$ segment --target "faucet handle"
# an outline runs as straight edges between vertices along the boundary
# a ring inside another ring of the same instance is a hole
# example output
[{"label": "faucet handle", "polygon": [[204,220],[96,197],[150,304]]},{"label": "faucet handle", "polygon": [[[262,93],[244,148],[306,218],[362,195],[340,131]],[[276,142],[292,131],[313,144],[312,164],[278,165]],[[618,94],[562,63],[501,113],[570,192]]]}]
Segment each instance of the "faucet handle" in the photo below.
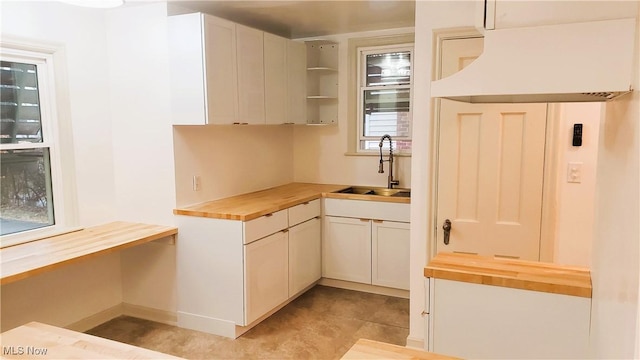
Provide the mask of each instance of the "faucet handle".
[{"label": "faucet handle", "polygon": [[380,159],[379,164],[378,173],[384,173],[383,161],[384,160]]}]

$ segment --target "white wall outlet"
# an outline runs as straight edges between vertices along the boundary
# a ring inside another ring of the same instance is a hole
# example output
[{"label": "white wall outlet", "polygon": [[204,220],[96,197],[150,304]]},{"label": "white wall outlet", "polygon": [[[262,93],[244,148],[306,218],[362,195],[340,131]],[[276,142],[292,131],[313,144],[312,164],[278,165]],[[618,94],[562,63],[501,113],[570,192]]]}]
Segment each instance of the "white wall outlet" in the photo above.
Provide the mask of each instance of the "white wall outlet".
[{"label": "white wall outlet", "polygon": [[196,175],[194,175],[192,179],[192,185],[193,191],[200,191],[201,187],[201,181],[200,176]]},{"label": "white wall outlet", "polygon": [[581,183],[582,167],[583,163],[579,162],[569,162],[568,164],[567,175],[567,182],[570,183]]}]

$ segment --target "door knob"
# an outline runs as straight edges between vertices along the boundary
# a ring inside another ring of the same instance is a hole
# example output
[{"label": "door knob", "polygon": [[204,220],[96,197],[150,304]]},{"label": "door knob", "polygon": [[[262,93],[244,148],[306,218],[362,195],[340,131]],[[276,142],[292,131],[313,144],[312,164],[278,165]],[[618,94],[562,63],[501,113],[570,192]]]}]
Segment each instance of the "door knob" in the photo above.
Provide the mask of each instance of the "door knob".
[{"label": "door knob", "polygon": [[444,222],[442,227],[444,231],[444,244],[447,245],[449,244],[450,238],[450,233],[452,226],[451,227],[452,224],[450,220],[448,219],[447,218]]}]

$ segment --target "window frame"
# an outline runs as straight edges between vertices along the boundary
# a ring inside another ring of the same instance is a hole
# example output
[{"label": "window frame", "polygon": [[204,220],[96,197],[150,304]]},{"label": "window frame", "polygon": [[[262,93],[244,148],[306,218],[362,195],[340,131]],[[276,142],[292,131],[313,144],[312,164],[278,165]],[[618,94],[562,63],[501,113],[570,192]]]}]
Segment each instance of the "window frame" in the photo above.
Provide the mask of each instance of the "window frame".
[{"label": "window frame", "polygon": [[[364,149],[362,145],[363,141],[379,141],[380,138],[376,136],[364,136],[364,95],[366,91],[388,89],[388,90],[409,89],[409,113],[410,119],[408,136],[392,136],[394,140],[412,141],[412,126],[413,121],[412,114],[413,90],[413,75],[414,43],[399,43],[393,44],[357,47],[357,62],[356,69],[357,73],[356,80],[357,95],[356,99],[357,103],[357,126],[356,153],[365,154],[378,154],[379,149]],[[367,86],[367,68],[366,64],[367,60],[367,55],[391,53],[392,52],[409,52],[411,61],[410,76],[410,81],[408,85],[389,85]],[[411,151],[401,150],[394,149],[399,154],[411,155]]]},{"label": "window frame", "polygon": [[38,228],[0,236],[0,248],[11,246],[70,231],[77,221],[75,182],[75,173],[73,163],[73,145],[71,132],[63,135],[62,129],[70,130],[67,87],[64,69],[65,58],[63,47],[49,44],[35,43],[22,39],[4,38],[0,43],[0,58],[4,61],[9,61],[35,65],[37,70],[39,103],[42,130],[42,142],[33,142],[0,144],[0,150],[12,150],[46,148],[49,152],[50,181],[51,193],[53,200],[53,224]]}]

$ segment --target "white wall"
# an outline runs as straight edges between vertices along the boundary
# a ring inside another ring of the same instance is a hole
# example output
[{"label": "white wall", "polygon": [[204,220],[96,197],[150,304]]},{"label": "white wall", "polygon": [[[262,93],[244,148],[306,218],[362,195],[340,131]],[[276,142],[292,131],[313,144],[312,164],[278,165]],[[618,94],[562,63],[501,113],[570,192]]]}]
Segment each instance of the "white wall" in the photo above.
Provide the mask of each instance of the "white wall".
[{"label": "white wall", "polygon": [[[385,173],[378,174],[379,156],[349,156],[344,154],[348,152],[348,122],[357,120],[348,118],[348,108],[347,104],[348,90],[348,39],[354,38],[404,34],[413,32],[413,28],[403,28],[381,31],[363,32],[322,37],[339,43],[339,68],[338,91],[339,101],[337,125],[321,126],[295,127],[294,132],[294,179],[298,182],[308,182],[334,184],[383,186],[387,186],[388,167],[385,163]],[[394,178],[400,180],[400,187],[411,188],[411,157],[395,157]]]},{"label": "white wall", "polygon": [[[228,126],[174,126],[174,139],[177,205],[183,206],[259,190],[293,182],[293,142],[291,126],[243,126],[232,125]],[[193,191],[192,178],[195,174],[201,177],[201,191]]]},{"label": "white wall", "polygon": [[[569,103],[560,105],[559,124],[559,143],[556,149],[557,173],[556,188],[557,192],[556,233],[554,255],[554,262],[561,264],[590,267],[594,227],[595,205],[596,174],[601,111],[602,104],[598,103]],[[569,183],[567,179],[569,162],[582,163],[581,183]],[[583,123],[583,141],[581,147],[572,147],[573,125],[576,123]]]},{"label": "white wall", "polygon": [[[65,49],[71,123],[73,132],[79,223],[84,226],[102,223],[113,220],[115,213],[115,193],[109,95],[109,75],[104,10],[85,9],[56,2],[23,2],[3,1],[1,5],[1,36],[12,36],[63,45]],[[1,306],[2,330],[33,320],[45,321],[57,326],[66,326],[118,304],[122,301],[120,274],[120,257],[116,255],[102,258],[86,263],[77,264],[2,287],[2,302]]]},{"label": "white wall", "polygon": [[415,54],[414,58],[420,60],[414,62],[414,86],[413,115],[414,119],[413,126],[412,187],[411,217],[410,298],[410,331],[407,344],[419,347],[425,338],[424,320],[420,313],[424,310],[425,295],[423,269],[426,264],[433,237],[432,227],[434,214],[431,210],[431,204],[433,200],[432,187],[432,137],[433,131],[432,120],[433,102],[430,95],[430,81],[432,77],[434,39],[433,34],[434,29],[473,26],[475,10],[475,1],[448,2],[444,1],[416,1]]},{"label": "white wall", "polygon": [[[107,31],[107,50],[109,62],[109,92],[111,116],[114,167],[116,218],[121,220],[159,224],[174,225],[174,217],[172,211],[175,206],[175,181],[173,155],[173,136],[171,120],[166,4],[161,2],[122,7],[107,11],[106,19]],[[176,308],[175,246],[166,242],[154,242],[122,251],[122,272],[123,302],[166,312],[174,312]]]},{"label": "white wall", "polygon": [[[591,339],[592,354],[594,358],[637,358],[640,344],[638,326],[640,307],[639,297],[640,257],[640,206],[640,93],[636,90],[631,94],[607,104],[605,118],[601,125],[600,134],[597,183],[596,188],[596,222],[593,249],[592,272],[593,293]],[[638,58],[640,49],[640,24],[637,23],[633,89],[638,89],[640,85],[640,62]],[[638,16],[640,20],[640,8],[636,2]]]}]

